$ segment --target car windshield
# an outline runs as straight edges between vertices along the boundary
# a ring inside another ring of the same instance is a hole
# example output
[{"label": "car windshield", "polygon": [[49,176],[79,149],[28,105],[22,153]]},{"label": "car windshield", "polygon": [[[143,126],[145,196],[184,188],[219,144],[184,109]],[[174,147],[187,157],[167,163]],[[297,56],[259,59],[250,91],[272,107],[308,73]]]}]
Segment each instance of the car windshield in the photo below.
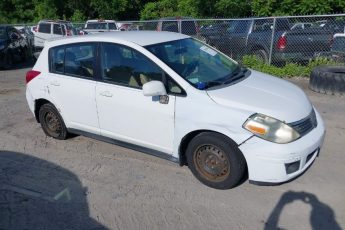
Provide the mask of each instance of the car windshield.
[{"label": "car windshield", "polygon": [[105,30],[109,28],[107,28],[107,24],[105,21],[104,23],[98,22],[89,22],[88,24],[87,22],[86,29],[98,29]]},{"label": "car windshield", "polygon": [[232,78],[239,74],[241,69],[238,64],[229,58],[210,47],[192,38],[191,38],[152,45],[146,47],[150,52],[154,54],[192,85],[199,89],[205,89],[214,86],[229,83]]},{"label": "car windshield", "polygon": [[0,39],[6,39],[6,28],[4,27],[0,27]]}]

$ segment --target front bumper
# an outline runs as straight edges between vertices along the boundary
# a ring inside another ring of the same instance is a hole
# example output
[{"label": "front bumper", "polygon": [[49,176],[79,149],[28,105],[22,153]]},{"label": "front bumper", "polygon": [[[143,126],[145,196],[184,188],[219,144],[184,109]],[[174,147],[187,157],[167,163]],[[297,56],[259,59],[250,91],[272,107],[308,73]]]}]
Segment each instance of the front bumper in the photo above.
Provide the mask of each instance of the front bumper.
[{"label": "front bumper", "polygon": [[[317,121],[318,122],[317,127],[301,138],[293,142],[285,144],[279,144],[266,141],[257,137],[253,137],[240,146],[239,147],[246,159],[249,173],[249,181],[255,184],[278,184],[292,180],[308,169],[318,155],[324,140],[325,131],[324,124],[321,117],[317,111],[315,110]],[[295,169],[291,168],[292,165],[296,166]]]}]

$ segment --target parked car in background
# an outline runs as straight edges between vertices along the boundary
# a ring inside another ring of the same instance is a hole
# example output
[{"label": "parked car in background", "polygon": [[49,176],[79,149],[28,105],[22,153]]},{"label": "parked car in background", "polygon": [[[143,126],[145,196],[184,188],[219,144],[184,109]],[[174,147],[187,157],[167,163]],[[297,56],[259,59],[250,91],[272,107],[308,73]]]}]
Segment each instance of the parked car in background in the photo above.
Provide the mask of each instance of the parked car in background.
[{"label": "parked car in background", "polygon": [[344,63],[345,61],[345,33],[336,33],[333,37],[331,48],[332,49],[328,52],[322,52],[320,53],[315,55],[315,58],[321,57],[329,59],[340,63]]},{"label": "parked car in background", "polygon": [[312,23],[295,23],[291,28],[291,30],[299,30],[313,27],[315,25]]},{"label": "parked car in background", "polygon": [[96,33],[102,32],[119,31],[119,29],[117,26],[115,21],[113,20],[106,20],[101,19],[97,20],[90,20],[86,21],[84,28],[84,31],[91,34]]},{"label": "parked car in background", "polygon": [[26,26],[15,26],[15,27],[26,40],[27,40],[29,52],[32,53],[34,52],[34,34],[31,30],[30,27]]},{"label": "parked car in background", "polygon": [[66,36],[72,36],[77,35],[77,32],[72,23],[68,21],[60,20],[42,20],[38,23],[37,28],[37,32],[33,34],[35,34],[35,49],[39,51],[43,49],[45,41],[49,39],[61,37]]},{"label": "parked car in background", "polygon": [[199,28],[197,22],[195,19],[188,17],[165,17],[167,18],[163,18],[159,19],[157,26],[157,31],[164,31],[175,32],[185,34],[191,36],[198,36],[199,32]]},{"label": "parked car in background", "polygon": [[290,24],[287,18],[277,18],[272,40],[273,19],[249,19],[235,20],[231,21],[231,24],[225,32],[222,31],[209,38],[209,44],[210,44],[220,50],[237,60],[241,60],[244,55],[254,55],[267,64],[269,61],[269,57],[272,41],[272,63],[277,64],[289,62],[305,62],[314,57],[315,53],[329,51],[332,38],[332,31],[324,28],[318,27],[307,28],[303,30],[290,30]]},{"label": "parked car in background", "polygon": [[29,45],[26,39],[21,35],[19,31],[12,26],[6,25],[0,25],[0,67],[7,68],[11,68],[13,64],[13,63],[26,60],[32,55],[29,50]]},{"label": "parked car in background", "polygon": [[200,37],[204,42],[208,43],[211,41],[209,40],[213,38],[216,36],[220,36],[218,35],[223,34],[228,30],[229,30],[231,25],[232,25],[231,21],[226,21],[222,22],[218,22],[207,26],[202,27],[200,30]]},{"label": "parked car in background", "polygon": [[327,21],[322,28],[327,29],[325,30],[331,31],[333,35],[337,33],[345,33],[345,20],[327,20]]},{"label": "parked car in background", "polygon": [[339,62],[345,62],[345,33],[337,33],[336,35],[335,33],[333,40],[331,50],[332,59]]},{"label": "parked car in background", "polygon": [[47,43],[35,65],[26,75],[26,97],[30,110],[42,127],[46,135],[60,140],[66,139],[69,133],[84,135],[151,154],[189,167],[196,178],[206,185],[218,189],[229,189],[239,184],[248,173],[250,182],[276,184],[288,181],[300,175],[309,168],[317,157],[324,140],[325,128],[321,117],[302,90],[289,82],[246,68],[209,46],[189,36],[178,33],[149,31],[127,31],[123,32],[101,33],[51,41]]}]

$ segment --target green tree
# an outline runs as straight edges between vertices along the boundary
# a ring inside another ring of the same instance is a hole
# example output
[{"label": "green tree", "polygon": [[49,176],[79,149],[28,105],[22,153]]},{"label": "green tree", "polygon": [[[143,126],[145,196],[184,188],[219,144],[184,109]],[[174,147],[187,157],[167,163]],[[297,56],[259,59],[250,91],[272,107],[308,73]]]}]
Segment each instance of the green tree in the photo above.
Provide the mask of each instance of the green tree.
[{"label": "green tree", "polygon": [[218,0],[215,5],[217,14],[220,17],[243,17],[250,16],[251,12],[251,6],[250,1],[242,0]]},{"label": "green tree", "polygon": [[79,10],[77,8],[77,11],[76,9],[70,19],[71,21],[76,22],[84,22],[86,20],[86,16]]},{"label": "green tree", "polygon": [[34,1],[35,5],[35,21],[38,21],[42,19],[58,19],[59,17],[57,14],[57,9],[53,0],[47,0],[39,1],[41,0],[36,0]]}]

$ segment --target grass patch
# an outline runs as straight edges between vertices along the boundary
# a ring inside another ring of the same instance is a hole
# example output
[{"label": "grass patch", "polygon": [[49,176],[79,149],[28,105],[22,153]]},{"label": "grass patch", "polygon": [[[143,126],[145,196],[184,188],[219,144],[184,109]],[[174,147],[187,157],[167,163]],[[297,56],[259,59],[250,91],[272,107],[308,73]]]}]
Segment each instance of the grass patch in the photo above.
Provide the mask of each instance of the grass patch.
[{"label": "grass patch", "polygon": [[288,63],[284,66],[280,67],[272,65],[267,64],[260,60],[254,55],[245,55],[242,60],[242,64],[252,69],[272,75],[280,77],[309,77],[311,72],[314,67],[322,65],[345,65],[337,62],[324,57],[319,57],[310,61],[309,61],[307,65],[303,65],[295,63]]}]

